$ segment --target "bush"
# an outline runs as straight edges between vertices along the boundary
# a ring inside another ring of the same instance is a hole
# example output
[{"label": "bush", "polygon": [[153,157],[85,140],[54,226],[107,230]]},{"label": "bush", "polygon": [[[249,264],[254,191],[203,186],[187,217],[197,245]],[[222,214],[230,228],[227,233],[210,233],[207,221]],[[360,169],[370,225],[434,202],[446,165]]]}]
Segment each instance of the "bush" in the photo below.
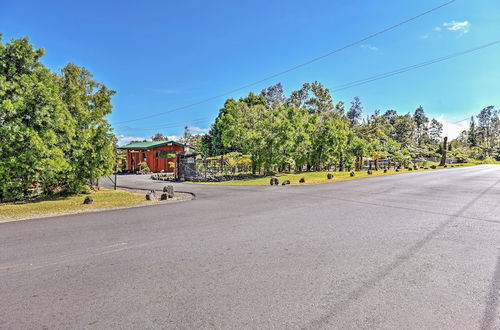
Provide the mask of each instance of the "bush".
[{"label": "bush", "polygon": [[149,173],[150,171],[150,169],[146,162],[142,162],[138,164],[139,170],[140,172],[144,174],[145,173]]}]

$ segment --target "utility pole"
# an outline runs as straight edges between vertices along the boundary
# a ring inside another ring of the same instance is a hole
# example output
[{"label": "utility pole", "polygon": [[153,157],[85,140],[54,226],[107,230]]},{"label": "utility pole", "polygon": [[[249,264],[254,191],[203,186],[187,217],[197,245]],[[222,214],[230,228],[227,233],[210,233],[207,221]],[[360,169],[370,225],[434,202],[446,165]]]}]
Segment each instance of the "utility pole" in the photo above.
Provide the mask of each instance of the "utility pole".
[{"label": "utility pole", "polygon": [[117,170],[118,164],[115,164],[114,182],[114,190],[117,190]]}]

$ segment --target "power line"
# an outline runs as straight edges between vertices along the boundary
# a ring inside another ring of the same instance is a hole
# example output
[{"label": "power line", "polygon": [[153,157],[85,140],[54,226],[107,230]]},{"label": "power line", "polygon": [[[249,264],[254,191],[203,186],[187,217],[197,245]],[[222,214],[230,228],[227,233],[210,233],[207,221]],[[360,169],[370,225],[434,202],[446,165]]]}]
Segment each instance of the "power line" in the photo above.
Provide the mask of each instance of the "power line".
[{"label": "power line", "polygon": [[203,117],[199,118],[196,118],[192,120],[184,121],[171,122],[167,124],[161,126],[151,127],[137,127],[121,126],[117,127],[117,129],[128,130],[140,130],[144,131],[161,129],[186,126],[192,124],[196,124],[204,121],[211,118],[212,117]]},{"label": "power line", "polygon": [[368,40],[397,28],[402,25],[406,24],[451,4],[457,0],[451,0],[447,2],[396,24],[375,33],[368,35],[368,36],[341,47],[307,61],[271,75],[259,80],[212,97],[203,99],[196,102],[154,114],[129,120],[117,122],[115,124],[125,123],[143,120],[182,110],[217,99],[221,97],[229,95],[241,90],[257,85],[300,68],[347,49],[362,43]]},{"label": "power line", "polygon": [[340,86],[331,91],[335,92],[350,88],[365,84],[409,71],[447,60],[453,58],[460,56],[498,44],[500,43],[500,40],[498,40],[493,42],[476,47],[463,51],[434,59],[398,69],[363,79],[351,82]]},{"label": "power line", "polygon": [[[497,40],[483,45],[448,55],[423,62],[409,66],[404,67],[394,70],[387,72],[341,85],[331,91],[335,92],[365,84],[409,71],[457,57],[464,55],[489,47],[499,44],[500,40]],[[208,117],[201,118],[197,118],[189,122],[193,123],[197,123],[204,120],[208,119]],[[168,128],[184,126],[186,124],[180,125],[169,125],[167,126],[162,126],[156,128]],[[144,130],[154,130],[155,128],[147,127],[149,128],[131,128],[129,129]],[[454,124],[462,122],[469,119],[468,118],[452,123]]]}]

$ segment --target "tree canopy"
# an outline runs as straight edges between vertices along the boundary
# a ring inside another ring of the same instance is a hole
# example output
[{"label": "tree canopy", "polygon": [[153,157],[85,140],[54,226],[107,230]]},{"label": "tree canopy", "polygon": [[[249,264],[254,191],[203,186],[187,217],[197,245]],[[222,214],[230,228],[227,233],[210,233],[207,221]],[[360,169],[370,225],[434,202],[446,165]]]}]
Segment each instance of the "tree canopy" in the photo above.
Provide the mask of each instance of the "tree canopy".
[{"label": "tree canopy", "polygon": [[112,112],[111,97],[115,92],[107,88],[104,84],[94,81],[90,72],[83,68],[71,63],[62,68],[60,73],[54,73],[39,61],[44,54],[43,49],[34,49],[27,38],[12,40],[4,44],[0,37],[0,141],[0,200],[11,200],[22,199],[38,193],[73,192],[80,192],[85,184],[97,180],[99,176],[109,172],[114,164],[114,136],[110,125],[104,117]]},{"label": "tree canopy", "polygon": [[[400,114],[393,108],[384,112],[377,110],[366,118],[362,118],[363,106],[359,97],[355,97],[349,109],[345,111],[343,102],[334,102],[330,91],[319,82],[303,83],[301,88],[291,92],[289,96],[284,95],[282,84],[267,87],[258,95],[251,93],[246,97],[237,100],[233,98],[226,100],[208,134],[202,137],[201,149],[206,156],[215,156],[235,152],[251,156],[253,170],[257,171],[262,169],[267,172],[289,169],[322,169],[334,166],[341,170],[361,169],[363,158],[369,157],[373,160],[382,159],[404,162],[417,158],[440,157],[440,146],[443,136],[443,124],[435,118],[429,119],[422,106],[417,107],[414,111]],[[490,110],[484,110],[479,121],[481,126],[475,134],[488,140],[488,146],[495,145],[491,133],[495,129],[490,127],[494,121]]]}]

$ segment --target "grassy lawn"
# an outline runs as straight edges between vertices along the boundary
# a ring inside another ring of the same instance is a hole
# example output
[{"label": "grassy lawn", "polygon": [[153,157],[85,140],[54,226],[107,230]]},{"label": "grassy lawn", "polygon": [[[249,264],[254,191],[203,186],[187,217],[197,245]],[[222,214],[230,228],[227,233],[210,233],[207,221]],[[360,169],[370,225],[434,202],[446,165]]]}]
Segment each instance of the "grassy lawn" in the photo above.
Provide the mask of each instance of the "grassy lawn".
[{"label": "grassy lawn", "polygon": [[83,201],[87,195],[61,196],[43,197],[36,199],[22,202],[4,203],[0,203],[0,221],[33,217],[40,216],[54,215],[81,212],[87,210],[108,208],[129,206],[142,204],[146,203],[145,199],[143,194],[138,194],[120,190],[100,190],[91,194],[93,198],[93,203],[89,205],[84,205]]},{"label": "grassy lawn", "polygon": [[[314,172],[305,172],[294,174],[283,173],[275,175],[278,177],[280,184],[285,180],[289,180],[292,185],[296,184],[300,185],[309,184],[318,184],[330,182],[336,182],[356,179],[370,177],[405,173],[409,173],[427,171],[435,171],[439,169],[444,169],[438,165],[438,169],[430,169],[426,170],[422,169],[410,171],[402,168],[399,173],[394,170],[388,170],[386,174],[383,170],[373,171],[373,174],[369,175],[368,176],[367,171],[354,172],[356,173],[355,177],[350,177],[350,172],[330,172],[326,171]],[[195,183],[193,184],[204,184],[227,185],[269,185],[271,176],[266,176],[245,180],[236,180],[221,182]],[[334,179],[330,180],[327,179],[327,173],[331,173],[334,175]],[[461,166],[470,166],[477,165],[476,163],[465,163]],[[299,181],[304,176],[306,183],[299,183]],[[450,164],[447,168],[451,168]],[[429,164],[430,167],[433,164]]]}]

